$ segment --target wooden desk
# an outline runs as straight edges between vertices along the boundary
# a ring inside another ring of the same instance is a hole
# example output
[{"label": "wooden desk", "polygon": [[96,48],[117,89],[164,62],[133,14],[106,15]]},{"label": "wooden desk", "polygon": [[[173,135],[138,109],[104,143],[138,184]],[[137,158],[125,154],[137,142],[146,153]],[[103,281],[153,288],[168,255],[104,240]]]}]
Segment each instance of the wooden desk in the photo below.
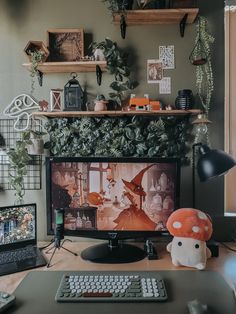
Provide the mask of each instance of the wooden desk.
[{"label": "wooden desk", "polygon": [[[95,270],[99,271],[106,270],[130,270],[134,271],[147,270],[192,270],[192,268],[182,267],[175,267],[171,261],[170,254],[165,249],[166,244],[156,244],[159,256],[159,260],[148,260],[146,257],[144,260],[132,263],[124,264],[98,264],[82,260],[80,257],[80,252],[89,246],[96,244],[98,242],[65,242],[64,246],[78,254],[78,256],[75,256],[62,249],[56,251],[52,261],[52,267],[48,268],[44,267],[35,269],[39,270],[51,271],[56,270]],[[221,246],[219,257],[209,259],[207,263],[207,270],[213,270],[221,273],[231,287],[233,281],[236,281],[236,253],[229,250]],[[0,277],[0,291],[5,291],[11,293],[13,292],[25,276],[30,271],[25,271],[23,272],[17,273]],[[229,243],[230,246],[236,249],[236,243]],[[44,246],[46,243],[39,243],[39,247]]]}]

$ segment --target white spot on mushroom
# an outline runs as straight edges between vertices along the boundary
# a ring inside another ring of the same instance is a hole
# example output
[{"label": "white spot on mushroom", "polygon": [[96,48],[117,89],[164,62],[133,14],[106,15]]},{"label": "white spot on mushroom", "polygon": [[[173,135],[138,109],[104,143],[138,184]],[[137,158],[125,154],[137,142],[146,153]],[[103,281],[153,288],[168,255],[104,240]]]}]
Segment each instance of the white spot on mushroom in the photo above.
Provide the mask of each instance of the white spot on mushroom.
[{"label": "white spot on mushroom", "polygon": [[173,222],[173,227],[177,229],[180,229],[182,227],[182,223],[178,221],[174,221],[176,222]]},{"label": "white spot on mushroom", "polygon": [[198,212],[198,216],[200,219],[207,220],[208,219],[206,214],[200,211]]},{"label": "white spot on mushroom", "polygon": [[198,226],[193,226],[192,229],[193,232],[198,233],[199,233],[200,229]]},{"label": "white spot on mushroom", "polygon": [[208,228],[210,227],[206,226],[203,228],[207,231],[210,229]]}]

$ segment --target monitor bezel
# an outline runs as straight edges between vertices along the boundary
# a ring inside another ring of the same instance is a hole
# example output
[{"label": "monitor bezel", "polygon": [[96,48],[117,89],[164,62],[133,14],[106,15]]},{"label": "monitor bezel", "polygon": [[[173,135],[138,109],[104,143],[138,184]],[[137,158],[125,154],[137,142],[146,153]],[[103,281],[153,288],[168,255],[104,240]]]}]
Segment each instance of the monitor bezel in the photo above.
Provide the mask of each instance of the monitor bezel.
[{"label": "monitor bezel", "polygon": [[[131,163],[171,163],[175,164],[176,174],[176,183],[177,181],[175,192],[175,206],[174,210],[179,209],[180,195],[180,167],[181,163],[179,158],[171,158],[149,157],[46,157],[45,163],[46,165],[46,196],[47,218],[47,235],[54,235],[53,225],[52,221],[54,212],[51,206],[51,182],[52,184],[51,174],[52,164],[59,162],[98,162]],[[63,235],[70,236],[83,237],[95,239],[101,239],[105,240],[114,239],[120,239],[149,238],[158,236],[163,235],[169,235],[169,232],[167,230],[161,231],[133,231],[93,230],[65,230]]]}]

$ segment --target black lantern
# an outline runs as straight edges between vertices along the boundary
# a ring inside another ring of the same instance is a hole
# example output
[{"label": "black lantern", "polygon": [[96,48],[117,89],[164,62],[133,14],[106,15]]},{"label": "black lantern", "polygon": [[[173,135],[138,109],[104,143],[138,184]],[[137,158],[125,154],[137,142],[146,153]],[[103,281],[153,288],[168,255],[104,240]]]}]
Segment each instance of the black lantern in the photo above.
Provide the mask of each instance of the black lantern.
[{"label": "black lantern", "polygon": [[64,111],[80,111],[82,110],[83,102],[83,91],[77,79],[76,80],[77,74],[75,73],[71,73],[71,78],[64,87]]}]

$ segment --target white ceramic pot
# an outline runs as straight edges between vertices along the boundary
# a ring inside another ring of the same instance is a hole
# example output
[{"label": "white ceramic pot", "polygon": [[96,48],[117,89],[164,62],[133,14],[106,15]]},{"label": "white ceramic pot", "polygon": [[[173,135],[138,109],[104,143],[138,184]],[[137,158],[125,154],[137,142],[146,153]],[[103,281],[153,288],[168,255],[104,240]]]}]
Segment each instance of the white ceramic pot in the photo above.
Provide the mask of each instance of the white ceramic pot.
[{"label": "white ceramic pot", "polygon": [[29,155],[42,155],[44,152],[44,143],[43,139],[31,139],[32,144],[27,145],[27,150]]}]

